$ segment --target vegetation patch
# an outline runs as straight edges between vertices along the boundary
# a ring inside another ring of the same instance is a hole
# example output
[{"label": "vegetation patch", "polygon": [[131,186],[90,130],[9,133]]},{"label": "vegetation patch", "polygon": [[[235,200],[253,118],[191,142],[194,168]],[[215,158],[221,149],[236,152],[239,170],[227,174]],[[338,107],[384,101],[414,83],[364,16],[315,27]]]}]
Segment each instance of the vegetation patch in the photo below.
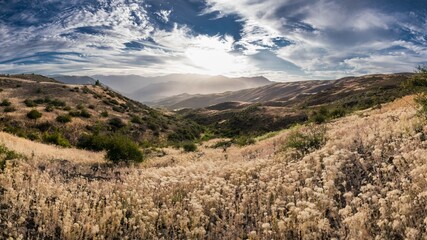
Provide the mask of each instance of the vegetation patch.
[{"label": "vegetation patch", "polygon": [[323,126],[310,125],[304,128],[300,127],[295,128],[288,136],[284,144],[284,149],[287,150],[291,149],[295,153],[297,158],[300,158],[309,153],[322,147],[326,142],[326,128],[327,127]]}]

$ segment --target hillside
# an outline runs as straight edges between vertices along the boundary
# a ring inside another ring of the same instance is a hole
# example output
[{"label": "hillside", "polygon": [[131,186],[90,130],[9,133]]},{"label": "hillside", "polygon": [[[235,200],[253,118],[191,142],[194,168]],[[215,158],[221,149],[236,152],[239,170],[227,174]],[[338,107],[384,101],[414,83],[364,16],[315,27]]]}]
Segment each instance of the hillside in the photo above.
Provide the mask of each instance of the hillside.
[{"label": "hillside", "polygon": [[307,132],[321,137],[323,133],[310,126],[283,131],[272,137],[259,141],[253,145],[241,148],[233,146],[225,150],[210,148],[215,142],[208,142],[195,153],[183,153],[173,149],[165,149],[166,155],[148,159],[143,165],[108,168],[100,155],[94,155],[89,152],[63,149],[32,142],[0,132],[0,144],[24,156],[9,161],[6,169],[0,176],[0,215],[1,239],[10,237],[72,239],[76,238],[185,239],[346,239],[425,239],[426,199],[427,122],[416,115],[411,96],[384,105],[381,109],[365,111],[323,125],[326,131],[322,142],[303,156],[294,155],[295,149],[285,148],[296,135]]},{"label": "hillside", "polygon": [[18,75],[12,77],[0,77],[0,109],[1,113],[0,129],[16,135],[34,140],[58,144],[63,146],[78,145],[83,136],[92,135],[107,135],[118,134],[125,135],[138,143],[148,145],[161,145],[172,141],[191,140],[198,138],[201,128],[190,121],[181,120],[174,116],[166,115],[135,101],[129,99],[103,86],[89,85],[85,86],[79,85],[65,85],[61,83],[39,81],[40,76],[35,79],[20,79]]},{"label": "hillside", "polygon": [[[374,107],[379,108],[383,104],[406,95],[412,92],[403,86],[412,74],[395,74],[391,75],[371,75],[359,77],[352,77],[331,81],[312,81],[285,83],[279,83],[257,88],[211,95],[204,95],[187,99],[172,108],[187,106],[186,103],[200,106],[209,103],[222,102],[204,108],[196,109],[182,109],[176,112],[202,125],[209,127],[214,134],[227,137],[255,136],[289,127],[298,124],[309,122],[321,123],[328,120],[344,116],[355,111]],[[172,98],[166,101],[172,102]]]},{"label": "hillside", "polygon": [[411,74],[409,73],[404,73],[400,74],[383,74],[369,75],[358,77],[348,77],[336,80],[322,80],[276,83],[256,88],[212,94],[202,95],[202,94],[191,96],[191,95],[171,97],[150,104],[157,107],[164,107],[170,109],[195,108],[201,108],[225,102],[239,102],[262,103],[266,105],[279,106],[291,106],[307,104],[308,105],[320,104],[333,101],[351,95],[351,96],[391,90],[399,88],[402,82],[406,81]]},{"label": "hillside", "polygon": [[264,77],[240,78],[230,78],[222,76],[215,76],[192,74],[174,74],[158,77],[145,77],[133,75],[126,76],[109,76],[97,75],[92,77],[98,79],[104,84],[136,100],[147,103],[176,95],[185,94],[205,94],[238,90],[257,87],[267,85],[273,83]]}]

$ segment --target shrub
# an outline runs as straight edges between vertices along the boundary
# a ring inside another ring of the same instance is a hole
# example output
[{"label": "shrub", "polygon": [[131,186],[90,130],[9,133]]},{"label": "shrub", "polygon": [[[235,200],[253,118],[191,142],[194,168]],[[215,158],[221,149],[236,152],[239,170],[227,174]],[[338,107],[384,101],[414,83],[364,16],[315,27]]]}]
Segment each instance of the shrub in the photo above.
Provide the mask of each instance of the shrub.
[{"label": "shrub", "polygon": [[232,143],[232,141],[220,141],[216,143],[211,147],[214,148],[221,148],[226,149],[230,147],[231,147]]},{"label": "shrub", "polygon": [[316,126],[312,125],[304,129],[297,129],[291,132],[287,138],[284,147],[286,149],[292,149],[296,151],[297,157],[301,157],[309,153],[314,150],[318,149],[325,144],[326,140],[326,128],[323,126]]},{"label": "shrub", "polygon": [[43,92],[44,91],[40,88],[37,88],[36,91],[37,94],[39,94]]},{"label": "shrub", "polygon": [[36,120],[42,117],[42,113],[41,113],[38,111],[34,109],[32,110],[29,112],[28,112],[26,116],[30,119]]},{"label": "shrub", "polygon": [[95,105],[91,104],[87,107],[90,109],[95,109]]},{"label": "shrub", "polygon": [[63,147],[67,147],[65,148],[71,147],[71,145],[67,139],[60,133],[59,132],[56,132],[52,133],[45,133],[43,136],[43,140],[45,143],[54,144]]},{"label": "shrub", "polygon": [[70,111],[72,108],[70,106],[66,106],[62,109],[65,111]]},{"label": "shrub", "polygon": [[5,113],[10,112],[15,112],[16,110],[16,108],[12,106],[9,106],[4,108],[4,112],[7,112]]},{"label": "shrub", "polygon": [[7,99],[4,99],[0,104],[0,106],[6,107],[11,106],[12,103]]},{"label": "shrub", "polygon": [[80,110],[84,109],[84,107],[82,103],[80,103],[75,107]]},{"label": "shrub", "polygon": [[112,109],[117,112],[122,113],[126,112],[124,111],[126,110],[121,107],[117,106],[113,106]]},{"label": "shrub", "polygon": [[34,102],[34,101],[30,99],[26,99],[24,102],[24,104],[28,107],[34,107],[38,105]]},{"label": "shrub", "polygon": [[100,117],[108,117],[109,115],[108,111],[104,111],[103,112],[102,111],[100,115],[102,116]]},{"label": "shrub", "polygon": [[108,136],[96,134],[83,134],[78,140],[77,147],[80,148],[95,151],[101,151],[105,149],[107,149],[110,139]]},{"label": "shrub", "polygon": [[44,102],[49,103],[54,106],[59,107],[66,107],[66,102],[58,99],[54,99],[48,102],[46,101]]},{"label": "shrub", "polygon": [[407,81],[406,86],[406,87],[420,89],[418,88],[423,88],[427,87],[427,68],[424,66],[418,66],[416,70],[414,75]]},{"label": "shrub", "polygon": [[50,105],[49,105],[45,107],[45,111],[48,112],[53,112],[54,110],[54,106]]},{"label": "shrub", "polygon": [[239,146],[244,146],[254,144],[256,142],[254,138],[247,136],[243,136],[236,138],[231,141]]},{"label": "shrub", "polygon": [[66,115],[61,115],[57,116],[56,121],[62,123],[68,123],[72,121],[72,117],[68,114]]},{"label": "shrub", "polygon": [[84,110],[81,110],[80,115],[81,117],[86,118],[90,118],[91,116],[91,115],[86,109],[82,109]]},{"label": "shrub", "polygon": [[195,143],[191,142],[184,142],[182,145],[183,148],[185,152],[195,152],[197,149],[197,147]]},{"label": "shrub", "polygon": [[123,121],[123,120],[117,117],[113,117],[115,118],[111,118],[108,122],[108,124],[117,129],[119,129],[125,127],[126,125]]},{"label": "shrub", "polygon": [[76,110],[70,110],[69,113],[70,116],[75,117],[79,117],[80,116],[80,112]]},{"label": "shrub", "polygon": [[52,129],[53,126],[52,125],[50,122],[46,121],[47,122],[40,123],[36,125],[36,128],[40,130],[41,132],[45,132],[51,129]]},{"label": "shrub", "polygon": [[6,161],[19,158],[22,158],[23,156],[19,154],[14,151],[7,149],[5,146],[1,145],[0,146],[0,169],[3,170],[5,166]]},{"label": "shrub", "polygon": [[134,161],[135,162],[142,162],[144,158],[143,154],[139,148],[139,146],[128,138],[124,136],[120,135],[116,135],[111,138],[108,144],[106,158],[114,163]]},{"label": "shrub", "polygon": [[134,115],[133,117],[132,115],[131,122],[137,124],[141,124],[142,123],[142,119],[138,116]]},{"label": "shrub", "polygon": [[[44,102],[48,102],[51,100],[47,97],[44,99],[40,98],[33,100],[32,100],[36,105],[46,103]],[[50,100],[45,100],[48,99]]]},{"label": "shrub", "polygon": [[337,118],[344,117],[346,114],[346,110],[342,108],[337,108],[333,110],[330,113],[330,117],[333,118]]}]

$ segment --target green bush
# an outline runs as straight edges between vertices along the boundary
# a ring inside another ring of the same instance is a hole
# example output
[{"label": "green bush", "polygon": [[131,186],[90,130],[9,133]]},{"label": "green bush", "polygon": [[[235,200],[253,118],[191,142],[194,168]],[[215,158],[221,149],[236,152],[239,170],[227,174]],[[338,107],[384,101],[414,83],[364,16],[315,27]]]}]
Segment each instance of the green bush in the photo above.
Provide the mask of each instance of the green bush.
[{"label": "green bush", "polygon": [[247,136],[241,136],[239,137],[232,140],[234,141],[231,141],[239,146],[245,146],[253,144],[256,142],[254,138]]},{"label": "green bush", "polygon": [[80,148],[95,151],[101,151],[107,149],[110,139],[108,136],[96,134],[83,134],[78,140],[77,147]]},{"label": "green bush", "polygon": [[41,113],[38,111],[34,109],[32,110],[29,112],[28,112],[26,116],[30,119],[36,120],[42,117],[42,113]]},{"label": "green bush", "polygon": [[142,162],[144,158],[143,154],[139,148],[139,146],[128,138],[124,136],[120,135],[116,135],[111,138],[107,146],[107,151],[106,158],[114,163],[134,161],[135,162]]},{"label": "green bush", "polygon": [[221,148],[226,149],[230,147],[231,147],[232,143],[232,141],[220,141],[216,143],[211,147],[214,148]]},{"label": "green bush", "polygon": [[30,99],[26,99],[24,102],[24,104],[28,107],[36,107],[37,105],[34,101]]},{"label": "green bush", "polygon": [[110,114],[106,111],[102,111],[104,112],[101,112],[100,116],[101,114],[101,117],[108,117],[109,115]]},{"label": "green bush", "polygon": [[49,105],[45,107],[45,111],[48,112],[53,112],[54,110],[54,106],[50,105]]},{"label": "green bush", "polygon": [[75,117],[79,117],[80,115],[80,111],[74,110],[70,110],[69,113],[70,116]]},{"label": "green bush", "polygon": [[284,147],[286,149],[292,149],[296,151],[297,157],[301,157],[309,153],[314,150],[318,149],[323,146],[326,142],[326,128],[323,126],[316,126],[312,125],[304,129],[297,129],[291,132],[288,136],[285,142]]},{"label": "green bush", "polygon": [[16,108],[12,106],[8,106],[4,108],[4,112],[8,113],[9,112],[15,112],[16,110]]},{"label": "green bush", "polygon": [[80,116],[84,118],[90,118],[91,116],[91,115],[86,109],[82,109],[80,112]]},{"label": "green bush", "polygon": [[62,123],[68,123],[72,121],[72,117],[68,114],[66,115],[60,115],[56,117],[56,121]]},{"label": "green bush", "polygon": [[19,154],[14,151],[7,149],[4,145],[0,145],[0,169],[3,170],[5,166],[6,161],[14,159],[22,158],[23,156]]},{"label": "green bush", "polygon": [[111,118],[108,122],[108,124],[117,129],[119,129],[125,127],[126,125],[123,121],[123,120],[117,117],[113,117],[115,118]]},{"label": "green bush", "polygon": [[63,147],[67,147],[65,148],[71,147],[71,145],[67,139],[60,133],[59,132],[56,132],[52,133],[45,133],[43,136],[43,140],[45,143],[54,144]]},{"label": "green bush", "polygon": [[66,107],[66,102],[58,99],[54,99],[48,102],[45,102],[57,107]]},{"label": "green bush", "polygon": [[337,108],[333,110],[330,113],[330,117],[333,118],[340,118],[345,116],[346,114],[346,110],[343,108]]},{"label": "green bush", "polygon": [[35,126],[36,128],[42,132],[45,132],[50,130],[54,127],[53,126],[50,122],[46,121],[47,122],[40,123]]},{"label": "green bush", "polygon": [[137,124],[141,124],[143,122],[141,118],[138,116],[134,115],[133,117],[132,115],[131,122]]},{"label": "green bush", "polygon": [[193,152],[197,151],[197,145],[195,143],[191,142],[184,142],[182,145],[183,148],[185,152]]},{"label": "green bush", "polygon": [[7,99],[4,99],[0,104],[0,106],[6,107],[11,106],[12,103]]}]

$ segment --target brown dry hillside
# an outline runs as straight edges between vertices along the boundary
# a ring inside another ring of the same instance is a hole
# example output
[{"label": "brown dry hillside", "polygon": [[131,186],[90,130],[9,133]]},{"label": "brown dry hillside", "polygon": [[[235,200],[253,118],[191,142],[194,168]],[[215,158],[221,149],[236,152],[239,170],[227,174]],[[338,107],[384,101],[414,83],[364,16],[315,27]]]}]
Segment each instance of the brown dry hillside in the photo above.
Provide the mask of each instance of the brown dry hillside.
[{"label": "brown dry hillside", "polygon": [[[159,144],[171,139],[192,139],[197,137],[200,131],[199,127],[189,121],[180,120],[173,116],[169,116],[123,96],[105,87],[93,85],[86,86],[78,85],[67,85],[54,82],[39,81],[39,76],[35,79],[28,78],[23,80],[19,75],[11,77],[0,77],[0,106],[0,128],[4,131],[34,140],[45,141],[67,146],[67,141],[74,145],[78,142],[79,137],[86,133],[108,134],[119,133],[128,136],[138,142],[146,144]],[[32,119],[26,115],[34,109],[42,115],[37,119]],[[61,139],[66,141],[61,143]]]},{"label": "brown dry hillside", "polygon": [[170,109],[193,108],[201,108],[225,102],[235,102],[264,103],[265,105],[280,106],[292,106],[313,105],[336,101],[344,98],[348,96],[353,96],[372,91],[390,90],[399,88],[401,83],[407,80],[413,74],[407,73],[399,74],[381,74],[369,75],[358,77],[348,77],[336,80],[319,80],[279,83],[272,84],[256,88],[214,94],[198,95],[179,95],[175,97],[170,97],[152,104],[154,106],[165,107]]},{"label": "brown dry hillside", "polygon": [[[208,142],[195,153],[183,153],[175,149],[165,149],[166,156],[150,158],[143,165],[109,168],[100,156],[87,152],[42,145],[1,133],[0,144],[25,156],[10,160],[0,177],[0,238],[45,239],[281,239],[427,239],[426,221],[427,217],[427,183],[426,179],[427,163],[427,122],[418,116],[411,97],[407,97],[385,105],[381,109],[362,111],[318,127],[306,126],[283,131],[274,137],[262,140],[253,145],[241,148],[233,146],[225,150],[210,148],[215,142]],[[326,130],[315,133],[322,136],[322,143],[301,156],[295,153],[296,149],[287,147],[296,134],[314,133],[317,128]]]},{"label": "brown dry hillside", "polygon": [[[207,107],[196,109],[182,109],[176,112],[202,125],[209,126],[212,132],[222,136],[232,137],[244,135],[257,135],[286,128],[290,126],[308,121],[320,123],[330,119],[341,117],[354,111],[375,107],[379,107],[383,104],[414,92],[404,86],[413,74],[407,74],[386,74],[370,75],[359,77],[350,77],[332,81],[309,81],[272,84],[264,87],[212,95],[202,95],[184,100],[179,103],[171,106],[173,108],[178,107],[205,106],[209,104],[214,104]],[[173,103],[172,99],[167,99],[166,103]]]}]

